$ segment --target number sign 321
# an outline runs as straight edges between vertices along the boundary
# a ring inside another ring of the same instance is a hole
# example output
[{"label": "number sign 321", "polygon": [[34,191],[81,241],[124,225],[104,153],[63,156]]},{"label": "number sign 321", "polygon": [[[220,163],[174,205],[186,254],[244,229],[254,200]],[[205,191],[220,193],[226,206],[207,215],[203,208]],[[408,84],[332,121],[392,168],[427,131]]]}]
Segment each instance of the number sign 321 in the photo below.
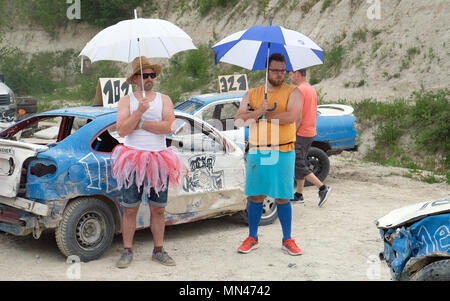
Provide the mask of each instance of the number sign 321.
[{"label": "number sign 321", "polygon": [[246,74],[241,74],[237,75],[228,75],[220,76],[218,77],[219,83],[219,89],[220,93],[239,92],[247,91],[248,90],[248,86]]}]

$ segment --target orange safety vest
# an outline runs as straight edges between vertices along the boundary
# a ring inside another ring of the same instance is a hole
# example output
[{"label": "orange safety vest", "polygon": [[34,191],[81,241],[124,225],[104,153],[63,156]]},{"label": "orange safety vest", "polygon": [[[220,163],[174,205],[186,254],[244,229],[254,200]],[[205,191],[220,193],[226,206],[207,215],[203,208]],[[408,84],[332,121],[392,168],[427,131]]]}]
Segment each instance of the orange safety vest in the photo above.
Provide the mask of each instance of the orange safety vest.
[{"label": "orange safety vest", "polygon": [[[296,135],[296,126],[295,122],[281,125],[275,122],[266,121],[265,119],[260,119],[249,127],[249,150],[255,149],[264,150],[278,150],[284,152],[292,151],[295,147]],[[276,105],[274,112],[286,112],[289,96],[296,87],[285,83],[283,83],[280,88],[274,91],[268,91],[267,96],[269,106],[269,110]],[[251,108],[255,109],[259,108],[264,98],[264,85],[252,89],[248,92]]]}]

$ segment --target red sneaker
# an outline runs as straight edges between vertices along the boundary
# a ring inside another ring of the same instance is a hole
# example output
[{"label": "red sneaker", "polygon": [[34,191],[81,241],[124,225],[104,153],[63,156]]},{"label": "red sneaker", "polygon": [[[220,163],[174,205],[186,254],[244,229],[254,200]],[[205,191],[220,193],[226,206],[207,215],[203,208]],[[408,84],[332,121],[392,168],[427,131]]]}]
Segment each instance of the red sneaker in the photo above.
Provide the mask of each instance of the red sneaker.
[{"label": "red sneaker", "polygon": [[248,253],[254,249],[255,249],[259,247],[257,239],[256,241],[253,237],[247,237],[249,238],[245,239],[241,246],[238,248],[238,252],[241,253]]},{"label": "red sneaker", "polygon": [[286,239],[282,244],[282,250],[293,256],[301,255],[302,250],[298,247],[293,239]]}]

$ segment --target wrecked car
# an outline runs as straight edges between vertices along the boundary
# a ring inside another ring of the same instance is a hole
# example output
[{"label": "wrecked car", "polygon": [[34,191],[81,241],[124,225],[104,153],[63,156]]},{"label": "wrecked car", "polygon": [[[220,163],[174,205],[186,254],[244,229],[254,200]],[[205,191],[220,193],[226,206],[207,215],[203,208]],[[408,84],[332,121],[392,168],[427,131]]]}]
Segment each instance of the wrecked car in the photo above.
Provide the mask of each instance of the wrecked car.
[{"label": "wrecked car", "polygon": [[442,199],[424,202],[400,208],[392,211],[376,221],[376,225],[383,240],[384,244],[384,250],[380,255],[380,259],[385,260],[390,270],[391,276],[393,280],[441,280],[450,281],[450,197]]},{"label": "wrecked car", "polygon": [[[32,235],[37,240],[44,230],[54,230],[58,247],[65,256],[76,255],[83,261],[98,259],[109,247],[115,234],[120,233],[123,208],[119,205],[124,193],[117,189],[117,183],[111,175],[110,155],[114,147],[123,141],[116,131],[117,108],[78,107],[54,110],[34,115],[18,122],[0,132],[0,181],[2,185],[0,192],[0,230],[17,236]],[[175,111],[176,122],[189,129],[177,134],[167,135],[166,143],[182,158],[190,173],[184,177],[182,187],[177,189],[169,187],[169,199],[165,217],[167,225],[181,224],[246,211],[246,199],[244,193],[244,159],[242,150],[232,141],[208,124],[192,115]],[[146,204],[142,201],[137,218],[137,230],[150,226],[150,212]]]},{"label": "wrecked car", "polygon": [[8,123],[14,121],[16,117],[16,102],[14,92],[8,87],[4,81],[4,76],[0,73],[0,123]]},{"label": "wrecked car", "polygon": [[[323,182],[328,175],[330,167],[330,162],[328,156],[341,153],[343,150],[352,151],[357,151],[356,138],[357,133],[355,127],[356,118],[353,113],[353,108],[347,105],[335,104],[318,105],[317,128],[317,134],[313,142],[307,157],[310,170]],[[248,127],[244,127],[238,128],[234,126],[234,117],[246,92],[235,92],[233,93],[213,93],[194,96],[176,105],[175,109],[191,114],[200,118],[221,131],[222,134],[230,139],[238,145],[241,149],[245,150],[245,144],[248,139]],[[260,224],[265,225],[272,223],[277,217],[277,208],[275,200],[269,197],[266,197],[263,204],[263,218]],[[311,186],[312,184],[305,180],[305,186]]]},{"label": "wrecked car", "polygon": [[[328,104],[324,105],[319,105],[316,124],[317,130],[317,134],[313,142],[308,155],[309,166],[312,172],[323,182],[329,173],[330,164],[328,156],[341,153],[343,150],[352,151],[357,151],[356,138],[357,132],[355,128],[356,117],[354,116],[352,107],[347,105],[335,104]],[[176,105],[175,109],[194,115],[204,120],[221,131],[224,135],[228,137],[243,149],[248,138],[248,127],[238,128],[234,126],[234,118],[245,93],[240,91],[237,93],[213,93],[194,96]],[[306,181],[305,185],[310,186],[311,184]]]}]

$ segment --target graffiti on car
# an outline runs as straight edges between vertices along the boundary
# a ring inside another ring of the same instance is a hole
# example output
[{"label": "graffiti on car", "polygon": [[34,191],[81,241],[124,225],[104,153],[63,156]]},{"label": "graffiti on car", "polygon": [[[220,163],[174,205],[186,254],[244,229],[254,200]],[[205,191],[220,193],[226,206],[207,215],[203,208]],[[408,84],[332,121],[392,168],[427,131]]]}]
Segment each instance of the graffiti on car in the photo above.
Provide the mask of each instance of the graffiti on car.
[{"label": "graffiti on car", "polygon": [[[92,151],[78,161],[83,165],[90,182],[90,184],[86,187],[92,189],[100,190],[102,189],[101,185],[104,177],[107,193],[117,190],[117,184],[111,176],[110,159],[103,156],[99,159]],[[101,165],[104,165],[104,169],[102,169]],[[104,161],[101,164],[100,160]],[[105,172],[102,175],[102,170]]]},{"label": "graffiti on car", "polygon": [[190,170],[188,176],[184,178],[183,189],[186,192],[199,192],[214,191],[223,189],[224,183],[224,170],[214,170],[214,167],[216,159],[215,155],[198,155],[192,157],[188,159]]}]

